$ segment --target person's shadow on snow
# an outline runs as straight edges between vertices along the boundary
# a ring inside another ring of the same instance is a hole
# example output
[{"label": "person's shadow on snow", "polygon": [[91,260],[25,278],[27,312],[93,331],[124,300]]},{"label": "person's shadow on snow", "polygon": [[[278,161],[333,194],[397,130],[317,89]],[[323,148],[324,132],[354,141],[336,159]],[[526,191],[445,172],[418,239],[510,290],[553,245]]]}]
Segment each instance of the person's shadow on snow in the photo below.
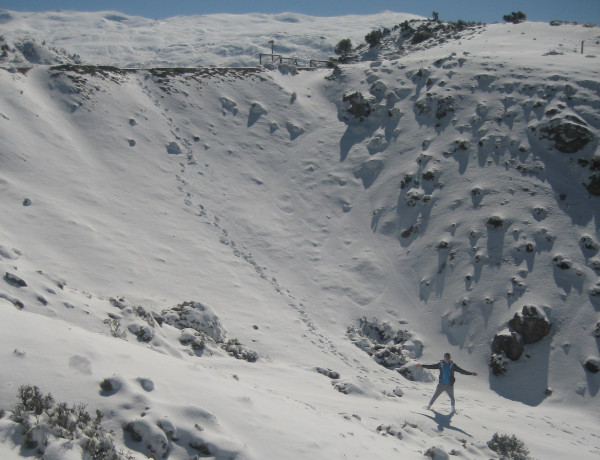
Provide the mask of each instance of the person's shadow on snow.
[{"label": "person's shadow on snow", "polygon": [[448,414],[443,414],[434,410],[431,411],[435,414],[433,417],[427,414],[420,413],[430,419],[436,422],[438,426],[438,431],[443,431],[446,429],[456,431],[461,433],[467,436],[473,438],[470,434],[461,429],[451,425],[451,420],[455,413],[456,412],[451,412]]}]

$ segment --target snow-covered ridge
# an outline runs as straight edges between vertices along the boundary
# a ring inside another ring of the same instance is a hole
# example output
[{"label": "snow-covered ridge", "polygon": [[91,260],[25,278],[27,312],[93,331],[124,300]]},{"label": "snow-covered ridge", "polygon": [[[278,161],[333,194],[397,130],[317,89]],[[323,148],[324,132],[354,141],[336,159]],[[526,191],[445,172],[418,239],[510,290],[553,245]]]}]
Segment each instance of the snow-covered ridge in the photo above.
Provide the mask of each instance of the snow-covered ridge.
[{"label": "snow-covered ridge", "polygon": [[333,48],[340,39],[349,38],[356,44],[364,42],[364,37],[371,29],[387,27],[419,16],[401,13],[385,12],[376,15],[356,16],[344,16],[329,18],[307,16],[295,13],[269,14],[182,16],[155,20],[124,15],[116,12],[101,12],[93,13],[71,12],[23,13],[9,11],[2,13],[2,35],[10,42],[34,42],[39,46],[43,41],[58,49],[64,49],[68,55],[77,54],[84,63],[124,67],[199,66],[245,66],[258,64],[259,53],[271,53],[270,40],[274,40],[275,53],[306,59],[326,59],[334,55]]},{"label": "snow-covered ridge", "polygon": [[[589,457],[600,453],[596,429],[598,398],[599,227],[598,162],[600,92],[593,28],[528,24],[491,25],[457,40],[416,50],[408,56],[296,73],[291,69],[145,69],[124,71],[116,67],[35,65],[16,73],[10,66],[0,71],[0,178],[2,227],[0,234],[1,361],[6,372],[0,395],[3,458],[17,458],[21,452],[9,439],[22,440],[11,415],[19,385],[36,385],[59,400],[101,409],[116,442],[142,458],[152,455],[173,459],[212,455],[217,458],[413,458],[494,458],[487,444],[495,432],[518,435],[536,458]],[[450,414],[442,397],[430,413],[424,410],[438,376],[415,365],[437,361],[447,349],[458,364],[480,376],[459,376],[456,391],[460,414]],[[46,458],[80,458],[85,432],[73,443],[53,433],[46,448]],[[574,44],[581,37],[589,45],[582,55]],[[494,351],[494,365],[506,375],[497,376],[489,366]]]}]

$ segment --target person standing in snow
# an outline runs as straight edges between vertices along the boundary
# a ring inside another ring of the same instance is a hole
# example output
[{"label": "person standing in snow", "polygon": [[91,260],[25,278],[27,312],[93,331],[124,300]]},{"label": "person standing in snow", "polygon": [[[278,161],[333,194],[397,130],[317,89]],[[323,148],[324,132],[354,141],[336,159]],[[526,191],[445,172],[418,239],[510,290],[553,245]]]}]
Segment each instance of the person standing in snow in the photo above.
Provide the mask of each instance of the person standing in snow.
[{"label": "person standing in snow", "polygon": [[461,368],[452,361],[450,353],[444,353],[444,359],[439,362],[439,363],[428,365],[417,364],[416,367],[430,369],[439,369],[439,381],[436,390],[429,403],[426,409],[430,409],[434,402],[439,397],[441,393],[446,392],[451,400],[452,412],[455,412],[454,384],[455,382],[454,371],[458,372],[462,374],[476,376],[477,372],[469,372]]}]

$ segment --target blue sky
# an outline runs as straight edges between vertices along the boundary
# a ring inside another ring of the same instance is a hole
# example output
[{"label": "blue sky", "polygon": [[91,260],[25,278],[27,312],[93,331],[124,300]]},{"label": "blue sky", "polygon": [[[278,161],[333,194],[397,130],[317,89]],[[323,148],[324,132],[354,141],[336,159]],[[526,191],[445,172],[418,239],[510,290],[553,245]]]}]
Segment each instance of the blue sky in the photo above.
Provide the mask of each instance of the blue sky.
[{"label": "blue sky", "polygon": [[430,17],[433,10],[438,12],[441,20],[453,20],[480,21],[489,23],[503,20],[502,16],[513,11],[523,11],[529,20],[548,21],[556,19],[586,23],[600,24],[600,0],[395,0],[355,0],[255,0],[251,1],[233,0],[80,0],[0,0],[0,9],[20,11],[48,11],[57,9],[83,11],[115,10],[131,15],[137,15],[155,19],[178,15],[208,14],[217,13],[247,13],[252,12],[273,13],[290,11],[317,16],[333,16],[349,14],[363,14],[378,13],[385,10],[417,14]]}]

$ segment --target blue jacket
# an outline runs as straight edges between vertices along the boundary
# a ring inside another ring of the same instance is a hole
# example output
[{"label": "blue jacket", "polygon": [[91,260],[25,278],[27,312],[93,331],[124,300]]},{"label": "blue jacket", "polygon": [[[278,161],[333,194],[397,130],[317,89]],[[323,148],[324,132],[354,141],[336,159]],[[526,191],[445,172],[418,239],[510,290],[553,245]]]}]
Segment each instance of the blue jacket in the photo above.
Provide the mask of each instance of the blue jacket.
[{"label": "blue jacket", "polygon": [[443,369],[444,371],[445,360],[441,360],[439,363],[428,365],[423,364],[421,367],[429,369],[439,369],[440,373],[439,378],[439,383],[443,383],[447,384],[454,385],[455,381],[454,373],[455,371],[466,375],[471,375],[472,373],[461,368],[452,361],[449,361],[448,365],[449,369],[448,378],[449,376],[449,382],[443,382],[444,374]]}]

